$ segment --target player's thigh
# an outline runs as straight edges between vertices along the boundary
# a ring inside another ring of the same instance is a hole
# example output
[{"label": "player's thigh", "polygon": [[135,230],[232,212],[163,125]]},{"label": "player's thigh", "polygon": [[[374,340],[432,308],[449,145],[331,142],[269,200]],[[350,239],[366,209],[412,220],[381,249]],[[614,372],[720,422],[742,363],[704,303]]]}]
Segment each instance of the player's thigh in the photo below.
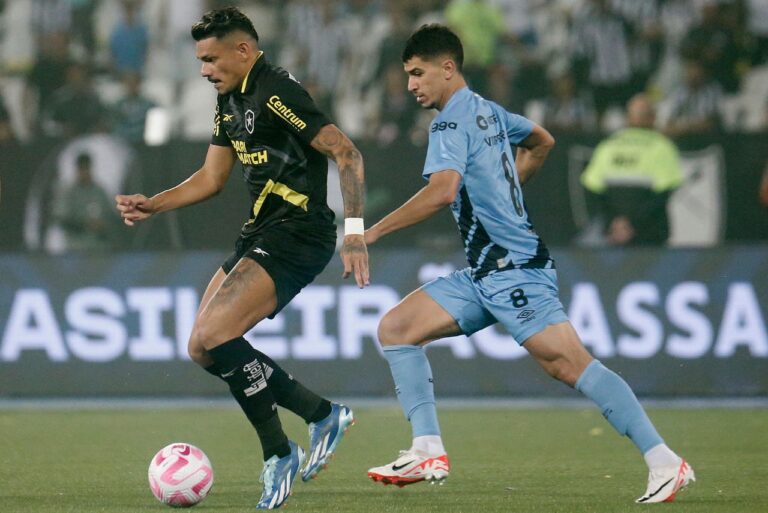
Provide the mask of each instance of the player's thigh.
[{"label": "player's thigh", "polygon": [[524,346],[535,360],[551,375],[569,385],[573,387],[579,377],[593,359],[582,343],[571,323],[567,321],[549,325],[543,330],[535,334],[526,340]]},{"label": "player's thigh", "polygon": [[222,281],[198,316],[193,331],[194,343],[203,345],[208,350],[234,338],[241,336],[254,325],[274,312],[277,305],[277,297],[275,283],[267,271],[255,261],[249,258],[241,258]]},{"label": "player's thigh", "polygon": [[394,345],[421,345],[442,337],[452,336],[460,333],[460,328],[452,316],[447,312],[426,293],[422,289],[418,289],[407,296],[397,305],[385,314],[379,324],[378,334],[380,342],[383,346]]},{"label": "player's thigh", "polygon": [[471,334],[495,322],[494,318],[481,306],[475,293],[469,269],[463,269],[433,280],[408,296],[385,316],[380,324],[379,337],[383,345],[406,344],[419,345],[440,338],[462,334]]},{"label": "player's thigh", "polygon": [[[216,291],[227,276],[223,269],[219,268],[211,279],[204,293],[199,305],[195,320],[195,324],[193,327],[193,333],[194,333],[201,313],[208,304]],[[191,358],[195,361],[203,364],[208,363],[210,359],[204,346],[200,337],[191,336],[188,342],[188,351]]]},{"label": "player's thigh", "polygon": [[224,280],[227,275],[222,268],[219,268],[211,279],[204,293],[199,305],[198,310],[196,315],[199,316],[202,311],[209,302]]}]

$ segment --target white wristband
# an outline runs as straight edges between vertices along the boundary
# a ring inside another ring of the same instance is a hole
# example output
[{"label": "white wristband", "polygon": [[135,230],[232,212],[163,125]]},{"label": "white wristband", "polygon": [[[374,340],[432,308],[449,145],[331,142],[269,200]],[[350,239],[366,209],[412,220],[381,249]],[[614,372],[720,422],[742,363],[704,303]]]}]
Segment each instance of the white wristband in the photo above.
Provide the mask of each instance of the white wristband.
[{"label": "white wristband", "polygon": [[363,218],[345,218],[345,235],[364,235],[364,223]]}]

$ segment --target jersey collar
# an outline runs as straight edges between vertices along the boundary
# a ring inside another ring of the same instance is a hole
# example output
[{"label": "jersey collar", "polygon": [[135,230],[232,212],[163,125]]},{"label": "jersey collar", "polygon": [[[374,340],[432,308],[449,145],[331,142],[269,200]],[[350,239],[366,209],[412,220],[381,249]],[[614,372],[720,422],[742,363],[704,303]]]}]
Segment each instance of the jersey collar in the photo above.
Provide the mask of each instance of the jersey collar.
[{"label": "jersey collar", "polygon": [[474,93],[467,87],[469,86],[465,86],[455,91],[443,108],[442,111],[444,111],[451,105],[456,102],[461,101],[462,98],[466,96],[470,96]]},{"label": "jersey collar", "polygon": [[259,70],[264,64],[266,58],[262,58],[264,53],[261,50],[257,56],[256,60],[244,78],[241,84],[239,91],[240,94],[246,94],[249,90],[254,82]]}]

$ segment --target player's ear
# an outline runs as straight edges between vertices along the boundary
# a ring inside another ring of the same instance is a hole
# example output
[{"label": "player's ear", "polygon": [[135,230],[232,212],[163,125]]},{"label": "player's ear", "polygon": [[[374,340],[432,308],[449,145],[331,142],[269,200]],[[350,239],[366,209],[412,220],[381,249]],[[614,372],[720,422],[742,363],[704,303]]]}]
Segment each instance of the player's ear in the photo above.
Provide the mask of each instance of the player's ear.
[{"label": "player's ear", "polygon": [[454,74],[455,74],[457,70],[455,62],[451,59],[445,59],[442,64],[442,69],[444,77],[447,80],[451,79]]},{"label": "player's ear", "polygon": [[248,59],[253,50],[249,43],[245,41],[238,42],[236,47],[238,55],[244,61]]}]

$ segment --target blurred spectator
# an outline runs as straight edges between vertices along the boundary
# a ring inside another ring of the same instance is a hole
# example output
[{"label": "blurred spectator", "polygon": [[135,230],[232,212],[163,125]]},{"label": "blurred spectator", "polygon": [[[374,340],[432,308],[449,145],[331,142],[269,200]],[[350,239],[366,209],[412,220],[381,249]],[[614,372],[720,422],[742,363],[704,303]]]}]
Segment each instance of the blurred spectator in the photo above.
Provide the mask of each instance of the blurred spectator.
[{"label": "blurred spectator", "polygon": [[505,26],[503,20],[502,12],[486,0],[451,0],[445,8],[445,18],[448,24],[456,33],[462,41],[464,52],[463,74],[466,78],[471,89],[481,95],[488,95],[488,67],[497,62],[497,51],[502,37],[505,33]]},{"label": "blurred spectator", "polygon": [[112,64],[117,75],[121,76],[126,73],[135,73],[142,74],[145,66],[149,41],[147,25],[139,18],[140,0],[122,0],[123,15],[113,28],[110,38],[110,50],[112,57]]},{"label": "blurred spectator", "polygon": [[386,69],[383,79],[384,83],[377,111],[377,118],[372,124],[375,128],[374,139],[380,146],[386,146],[401,138],[408,138],[413,127],[418,110],[415,105],[413,95],[407,91],[407,77],[400,62],[392,62]]},{"label": "blurred spectator", "polygon": [[597,131],[597,113],[595,109],[593,99],[590,92],[582,88],[578,88],[571,72],[567,69],[552,79],[551,92],[544,102],[544,115],[542,124],[550,130],[561,131]]},{"label": "blurred spectator", "polygon": [[350,43],[347,39],[343,19],[338,10],[338,5],[331,0],[310,1],[306,0],[292,0],[286,7],[287,25],[281,62],[285,62],[286,68],[292,69],[303,85],[312,84],[314,100],[325,98],[332,99],[341,73],[342,62],[346,53],[346,48]]},{"label": "blurred spectator", "polygon": [[71,63],[66,71],[65,84],[55,92],[47,112],[43,112],[44,123],[43,127],[46,135],[72,137],[86,133],[99,131],[103,128],[104,116],[104,109],[97,95],[92,86],[91,78],[86,65],[78,63]]},{"label": "blurred spectator", "polygon": [[681,47],[681,54],[684,59],[700,61],[710,76],[720,84],[724,91],[731,93],[738,91],[740,78],[739,65],[749,51],[745,48],[746,44],[743,39],[746,33],[741,25],[743,21],[740,16],[736,5],[713,2],[706,2],[701,8],[702,20],[700,24],[691,28],[682,42]]},{"label": "blurred spectator", "polygon": [[768,163],[767,161],[763,174],[759,190],[759,196],[760,202],[764,207],[768,208]]},{"label": "blurred spectator", "polygon": [[2,96],[0,96],[0,147],[16,142],[16,138],[11,123],[10,116],[6,108],[4,100]]},{"label": "blurred spectator", "polygon": [[79,55],[88,62],[92,62],[93,57],[96,52],[96,41],[94,21],[94,15],[99,3],[95,0],[69,0],[72,7],[71,15],[72,17],[72,39],[75,44],[79,46]]},{"label": "blurred spectator", "polygon": [[32,18],[32,28],[38,39],[43,40],[59,34],[71,34],[73,21],[72,4],[71,0],[32,0],[32,5],[33,11]]},{"label": "blurred spectator", "polygon": [[66,241],[65,245],[66,251],[99,251],[108,250],[113,247],[112,236],[119,220],[114,214],[112,200],[102,188],[94,182],[91,174],[92,158],[86,153],[82,153],[76,158],[77,175],[75,183],[61,193],[54,203],[53,212],[54,221],[60,225],[64,232]]},{"label": "blurred spectator", "polygon": [[654,129],[654,110],[649,98],[642,93],[632,98],[627,106],[628,127],[619,131],[598,145],[589,164],[581,177],[582,184],[590,192],[599,217],[604,221],[606,241],[613,245],[664,244],[670,233],[667,205],[671,192],[683,182],[678,152],[672,141]]},{"label": "blurred spectator", "polygon": [[141,76],[137,73],[126,73],[123,82],[126,94],[113,108],[113,132],[134,145],[143,144],[147,112],[155,106],[154,102],[141,95]]},{"label": "blurred spectator", "polygon": [[62,84],[62,80],[72,62],[69,55],[69,39],[67,33],[54,33],[44,37],[40,41],[40,52],[28,76],[28,95],[26,99],[26,111],[32,113],[34,121],[33,125],[37,127],[40,118],[48,109],[55,93]]},{"label": "blurred spectator", "polygon": [[671,137],[675,137],[694,134],[704,134],[716,132],[720,127],[720,110],[723,94],[721,85],[710,78],[706,69],[699,61],[690,60],[685,63],[684,83],[663,100],[659,108],[659,121],[658,125],[662,131]]},{"label": "blurred spectator", "polygon": [[609,0],[590,0],[586,7],[576,15],[572,35],[573,65],[577,82],[589,84],[593,91],[596,108],[600,116],[611,106],[623,106],[633,94],[632,85],[632,70],[630,64],[630,28],[627,22],[613,10]]},{"label": "blurred spectator", "polygon": [[660,18],[663,35],[663,53],[661,57],[661,62],[657,65],[658,69],[653,79],[655,88],[662,96],[675,88],[682,82],[683,66],[680,51],[682,42],[691,28],[699,23],[699,10],[691,0],[663,0],[659,6]]},{"label": "blurred spectator", "polygon": [[747,14],[747,25],[749,32],[755,41],[755,45],[756,55],[755,64],[762,64],[768,62],[768,1],[764,0],[746,0]]},{"label": "blurred spectator", "polygon": [[664,34],[660,16],[659,0],[613,0],[612,4],[620,15],[630,24],[630,63],[632,71],[632,90],[638,92],[646,90],[651,75],[656,71],[658,62],[663,48],[663,40]]}]

